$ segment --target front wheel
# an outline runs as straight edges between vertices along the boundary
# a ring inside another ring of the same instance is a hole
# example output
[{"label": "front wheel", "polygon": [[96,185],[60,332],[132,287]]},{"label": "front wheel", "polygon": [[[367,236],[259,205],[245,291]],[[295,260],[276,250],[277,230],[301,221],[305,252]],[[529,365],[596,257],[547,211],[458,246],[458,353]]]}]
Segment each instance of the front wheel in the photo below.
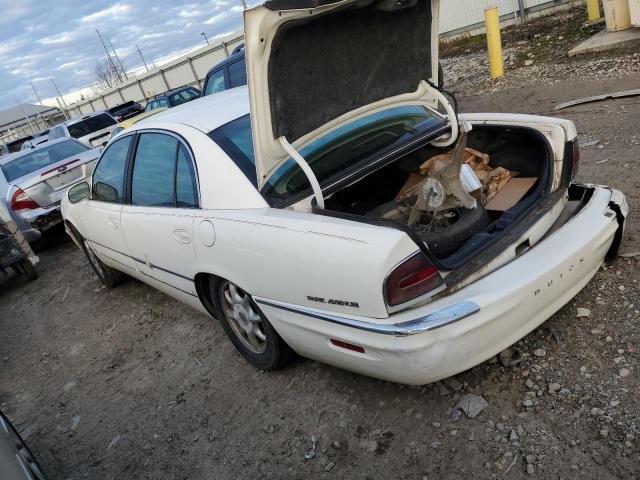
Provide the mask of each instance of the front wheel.
[{"label": "front wheel", "polygon": [[293,360],[294,354],[274,329],[248,293],[229,281],[211,279],[210,284],[210,294],[216,315],[230,340],[247,361],[256,367],[266,370],[274,370],[284,366]]},{"label": "front wheel", "polygon": [[89,243],[73,225],[69,224],[69,230],[84,253],[92,268],[105,286],[112,288],[116,286],[126,278],[125,274],[104,264],[98,257]]}]

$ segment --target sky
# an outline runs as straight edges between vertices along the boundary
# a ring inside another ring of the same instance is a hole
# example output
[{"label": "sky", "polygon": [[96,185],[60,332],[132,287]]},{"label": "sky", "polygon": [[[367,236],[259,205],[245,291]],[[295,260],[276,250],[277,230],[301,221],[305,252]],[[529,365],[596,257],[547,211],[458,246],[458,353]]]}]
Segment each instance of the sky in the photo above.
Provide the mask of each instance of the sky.
[{"label": "sky", "polygon": [[242,0],[197,0],[185,2],[162,0],[135,0],[115,1],[93,0],[89,2],[77,0],[0,0],[0,110],[14,107],[17,103],[38,103],[31,86],[31,81],[45,103],[55,104],[56,90],[50,79],[54,78],[63,95],[89,87],[96,82],[95,65],[107,58],[95,29],[109,37],[127,71],[144,68],[136,48],[136,44],[141,48],[146,61],[160,63],[205,44],[201,31],[211,40],[242,30]]}]

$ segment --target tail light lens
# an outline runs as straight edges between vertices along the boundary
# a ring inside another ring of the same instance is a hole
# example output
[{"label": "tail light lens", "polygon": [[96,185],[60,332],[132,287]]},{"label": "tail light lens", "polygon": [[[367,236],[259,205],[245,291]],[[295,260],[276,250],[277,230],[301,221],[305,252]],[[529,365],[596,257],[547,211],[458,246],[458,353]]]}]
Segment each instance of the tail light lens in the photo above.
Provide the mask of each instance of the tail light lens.
[{"label": "tail light lens", "polygon": [[397,266],[388,277],[385,286],[385,293],[387,302],[389,306],[395,306],[400,305],[436,289],[444,285],[444,282],[437,268],[431,264],[424,254],[418,253]]},{"label": "tail light lens", "polygon": [[579,170],[580,160],[580,150],[578,142],[576,138],[573,142],[572,149],[572,166],[571,179],[575,178]]},{"label": "tail light lens", "polygon": [[30,210],[40,208],[40,206],[33,200],[19,187],[14,193],[11,200],[11,209],[14,211],[26,210]]}]

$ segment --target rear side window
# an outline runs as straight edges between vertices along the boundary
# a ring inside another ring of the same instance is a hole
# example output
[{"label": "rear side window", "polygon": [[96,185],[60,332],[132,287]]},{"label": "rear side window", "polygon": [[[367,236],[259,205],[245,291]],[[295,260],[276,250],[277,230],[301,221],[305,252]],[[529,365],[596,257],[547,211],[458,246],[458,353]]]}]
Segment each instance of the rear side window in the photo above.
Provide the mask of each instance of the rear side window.
[{"label": "rear side window", "polygon": [[169,101],[172,106],[177,106],[184,103],[188,102],[197,98],[200,96],[199,91],[192,89],[185,89],[170,96]]},{"label": "rear side window", "polygon": [[175,137],[157,133],[145,133],[140,136],[135,158],[133,170],[131,200],[133,205],[166,207],[174,205],[174,174],[177,151],[179,142]]},{"label": "rear side window", "polygon": [[88,147],[75,140],[68,139],[49,146],[44,147],[34,150],[29,149],[22,155],[9,162],[2,165],[1,168],[7,181],[11,182],[17,179],[67,159],[73,159],[72,157],[88,150]]},{"label": "rear side window", "polygon": [[96,168],[93,176],[92,199],[99,201],[114,203],[122,203],[124,198],[124,181],[126,162],[133,135],[130,135],[116,141],[107,148],[103,154]]},{"label": "rear side window", "polygon": [[192,160],[185,146],[172,136],[160,133],[143,133],[140,137],[137,148],[133,169],[131,192],[131,201],[133,205],[155,207],[169,207],[194,208],[198,207],[197,182]]},{"label": "rear side window", "polygon": [[225,80],[224,69],[221,69],[212,73],[207,80],[204,91],[204,96],[210,95],[225,90]]},{"label": "rear side window", "polygon": [[243,57],[242,59],[236,62],[229,65],[229,76],[230,88],[241,86],[247,84],[246,67],[245,62]]},{"label": "rear side window", "polygon": [[227,154],[253,184],[257,186],[257,181],[255,165],[255,159],[253,146],[250,116],[246,115],[222,126],[208,134]]},{"label": "rear side window", "polygon": [[115,119],[106,113],[103,113],[80,121],[71,125],[68,125],[68,129],[71,137],[76,138],[84,137],[102,129],[107,128],[117,123]]},{"label": "rear side window", "polygon": [[184,208],[196,208],[198,205],[197,184],[192,161],[184,145],[180,144],[179,146],[176,169],[176,206]]}]

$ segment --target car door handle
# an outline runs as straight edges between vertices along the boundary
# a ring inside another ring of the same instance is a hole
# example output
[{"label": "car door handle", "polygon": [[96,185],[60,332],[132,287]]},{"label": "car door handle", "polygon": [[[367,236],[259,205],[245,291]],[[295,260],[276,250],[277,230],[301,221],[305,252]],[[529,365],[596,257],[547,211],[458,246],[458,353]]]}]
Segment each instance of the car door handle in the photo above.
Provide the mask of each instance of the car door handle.
[{"label": "car door handle", "polygon": [[181,229],[177,229],[173,231],[173,236],[175,240],[179,243],[185,244],[189,244],[191,242],[191,238],[189,233],[187,230]]},{"label": "car door handle", "polygon": [[110,217],[107,222],[109,226],[117,230],[119,229],[120,225],[119,221],[115,218],[114,217]]}]

